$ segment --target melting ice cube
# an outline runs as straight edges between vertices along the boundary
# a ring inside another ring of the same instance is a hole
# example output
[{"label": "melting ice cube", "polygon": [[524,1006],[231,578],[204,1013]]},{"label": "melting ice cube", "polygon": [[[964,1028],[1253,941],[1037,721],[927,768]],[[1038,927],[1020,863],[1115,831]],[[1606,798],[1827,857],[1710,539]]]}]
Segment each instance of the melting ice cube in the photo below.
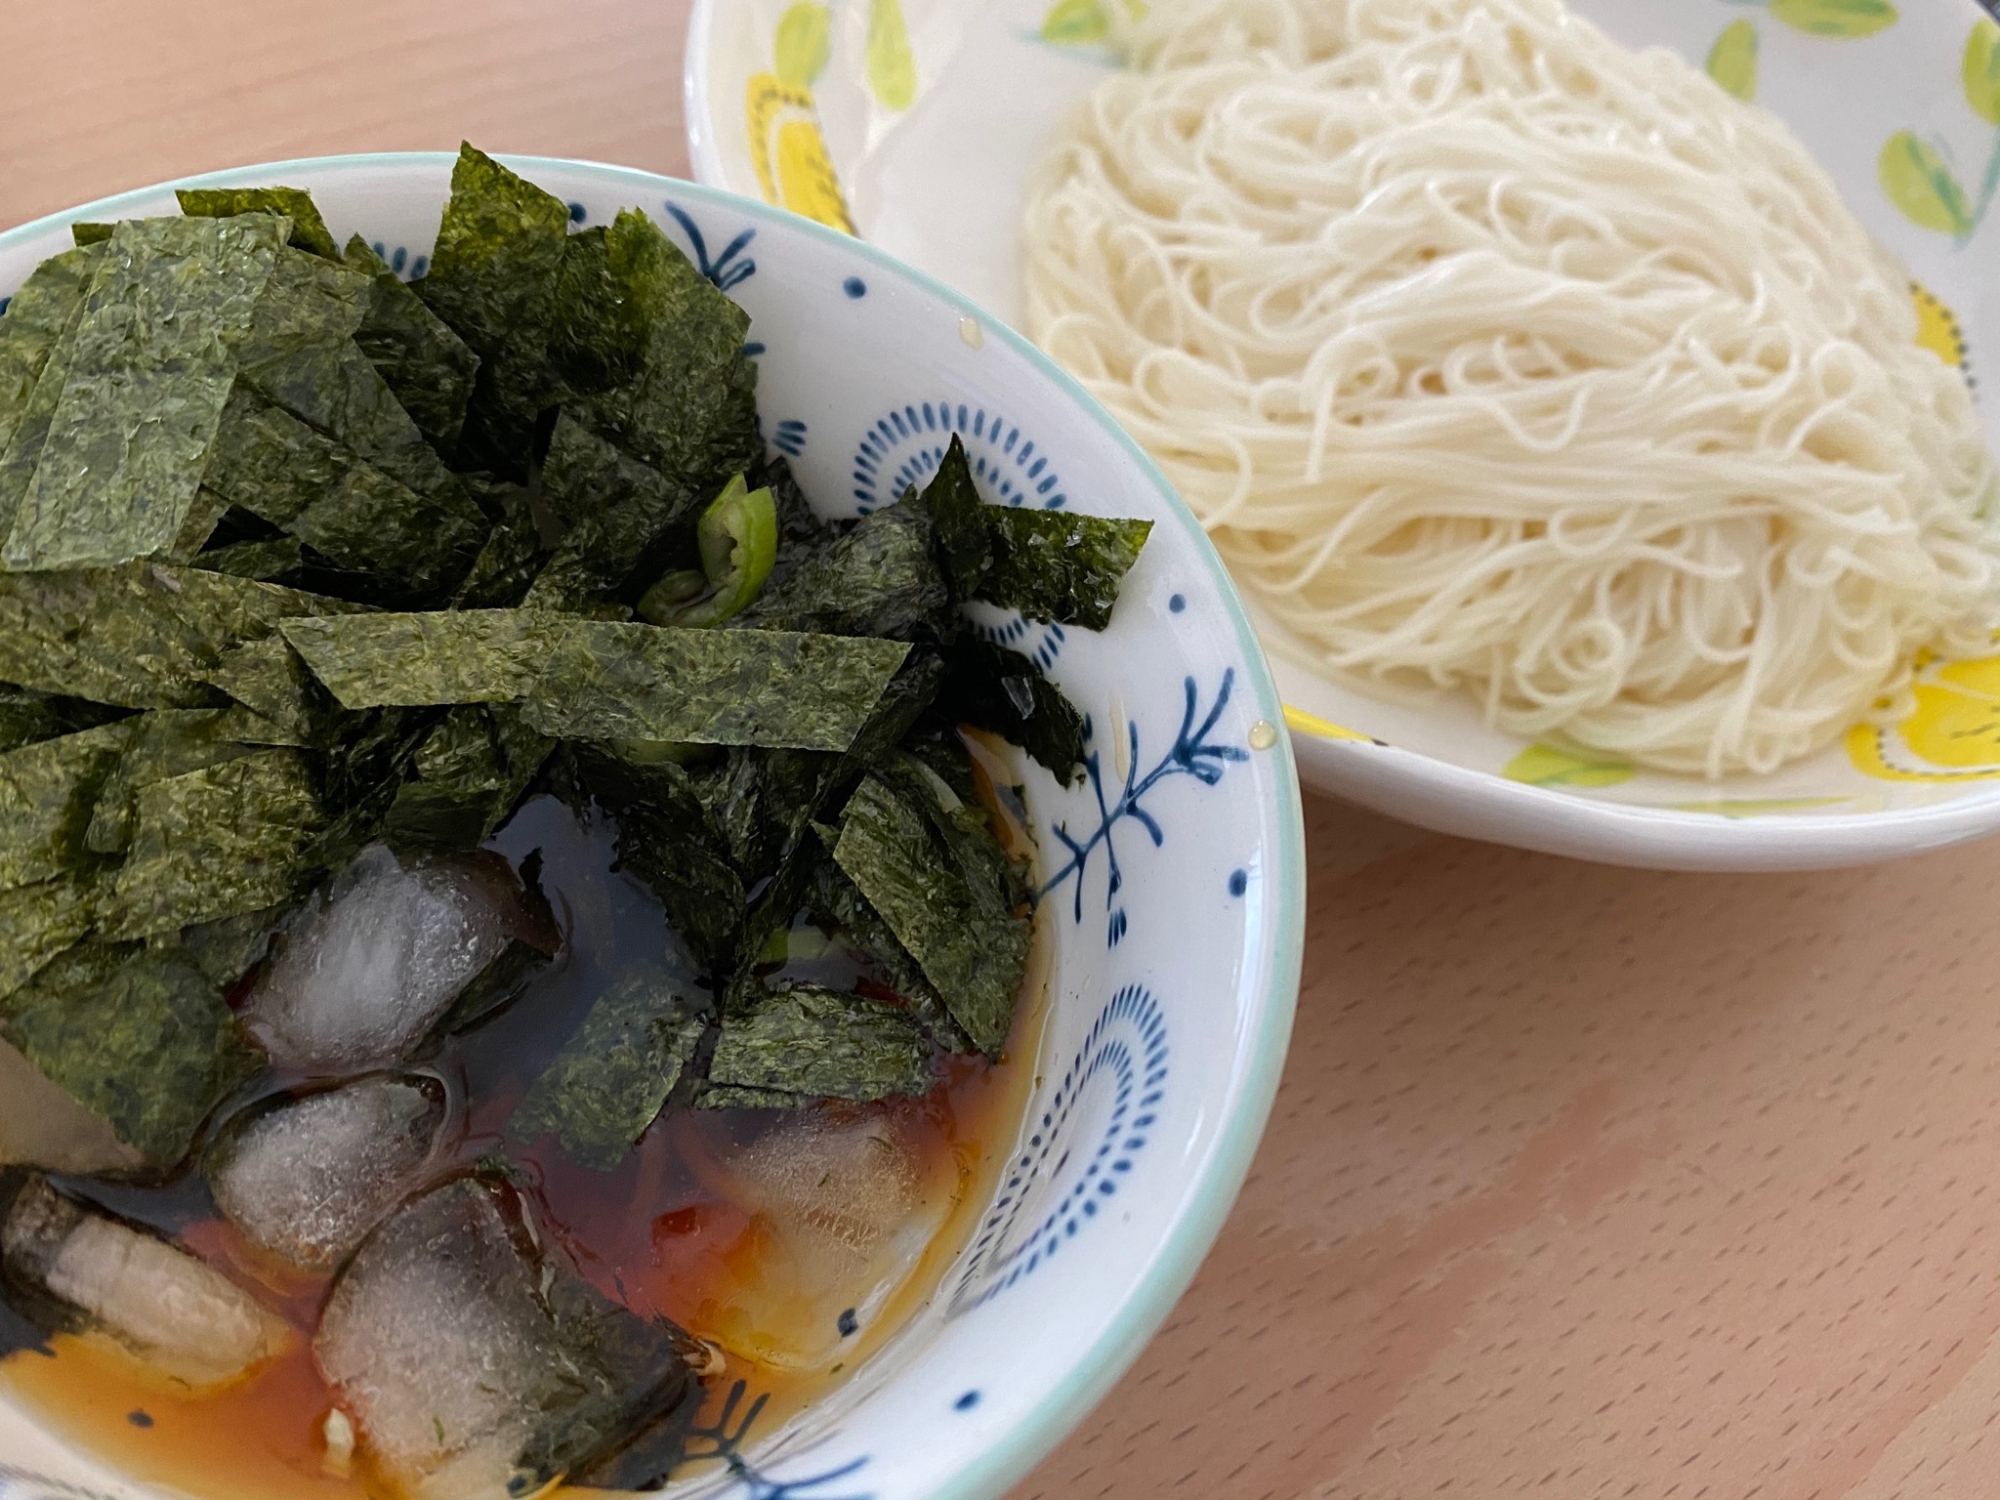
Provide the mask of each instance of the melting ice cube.
[{"label": "melting ice cube", "polygon": [[223,1383],[282,1351],[293,1337],[292,1329],[222,1275],[174,1246],[89,1209],[57,1192],[40,1176],[23,1179],[0,1225],[0,1251],[9,1278],[75,1313],[85,1325],[109,1334],[167,1374],[198,1386]]},{"label": "melting ice cube", "polygon": [[823,1368],[840,1357],[841,1345],[908,1283],[949,1216],[960,1189],[957,1167],[949,1158],[927,1164],[909,1124],[894,1111],[831,1105],[792,1111],[755,1139],[732,1150],[705,1150],[695,1166],[711,1187],[752,1213],[762,1246],[756,1301],[714,1328],[698,1327],[737,1352],[783,1368]]},{"label": "melting ice cube", "polygon": [[572,1272],[540,1255],[525,1209],[507,1188],[476,1178],[460,1178],[433,1190],[389,1219],[365,1242],[334,1285],[315,1345],[315,1356],[380,1473],[417,1500],[493,1500],[496,1496],[533,1494],[571,1470],[598,1461],[671,1414],[690,1422],[699,1408],[699,1384],[691,1367],[702,1353],[681,1331],[608,1302]]},{"label": "melting ice cube", "polygon": [[350,1073],[394,1064],[427,1033],[461,991],[507,950],[511,934],[506,898],[469,866],[453,863],[404,867],[386,846],[366,849],[322,897],[314,898],[295,920],[279,953],[252,996],[243,1019],[277,1064],[325,1073]]},{"label": "melting ice cube", "polygon": [[399,1201],[417,1189],[447,1123],[444,1086],[434,1078],[413,1075],[372,1077],[263,1110],[231,1130],[209,1162],[206,1172],[219,1210],[253,1243],[307,1270],[332,1270]]}]

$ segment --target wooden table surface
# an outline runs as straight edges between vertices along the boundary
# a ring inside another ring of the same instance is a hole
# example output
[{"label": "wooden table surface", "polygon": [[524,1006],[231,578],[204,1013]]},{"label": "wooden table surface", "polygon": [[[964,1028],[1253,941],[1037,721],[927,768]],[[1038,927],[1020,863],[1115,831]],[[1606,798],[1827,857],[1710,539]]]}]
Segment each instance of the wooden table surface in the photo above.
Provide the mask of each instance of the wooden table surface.
[{"label": "wooden table surface", "polygon": [[[2000,842],[1865,871],[1739,878],[1623,872],[1416,834],[1311,798],[1312,910],[1296,1039],[1273,1122],[1235,1215],[1191,1293],[1124,1383],[1019,1490],[1019,1500],[1400,1500],[1434,1496],[1760,1500],[1987,1500],[2000,1493],[2000,924]],[[73,0],[15,8],[6,27],[8,85],[0,93],[0,225],[174,174],[263,159],[372,148],[452,148],[457,142],[685,171],[679,75],[685,0],[246,0]]]}]

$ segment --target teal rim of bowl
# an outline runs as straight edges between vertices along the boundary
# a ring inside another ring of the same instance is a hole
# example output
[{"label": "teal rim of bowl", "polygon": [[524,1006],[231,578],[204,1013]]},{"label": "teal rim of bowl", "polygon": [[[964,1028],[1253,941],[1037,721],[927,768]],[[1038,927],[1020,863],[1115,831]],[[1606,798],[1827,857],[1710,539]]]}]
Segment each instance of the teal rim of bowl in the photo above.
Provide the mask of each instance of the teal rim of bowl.
[{"label": "teal rim of bowl", "polygon": [[[495,158],[528,178],[541,169],[596,171],[647,194],[667,192],[798,231],[842,253],[857,255],[975,318],[1097,422],[1155,488],[1205,564],[1229,615],[1260,716],[1278,730],[1275,744],[1259,753],[1274,761],[1278,846],[1272,879],[1272,949],[1260,1024],[1245,1050],[1238,1101],[1219,1130],[1189,1202],[1111,1322],[1063,1377],[1023,1417],[932,1491],[932,1500],[993,1500],[1049,1455],[1112,1389],[1158,1331],[1207,1258],[1243,1185],[1272,1110],[1289,1044],[1302,970],[1306,879],[1301,791],[1283,709],[1263,651],[1226,569],[1206,533],[1157,465],[1094,397],[1025,337],[970,299],[870,243],[773,205],[699,183],[591,160],[500,154]],[[0,251],[81,220],[115,220],[125,209],[177,187],[261,185],[290,170],[431,168],[448,172],[457,156],[447,152],[394,152],[312,157],[250,165],[163,181],[44,216],[0,233]]]}]

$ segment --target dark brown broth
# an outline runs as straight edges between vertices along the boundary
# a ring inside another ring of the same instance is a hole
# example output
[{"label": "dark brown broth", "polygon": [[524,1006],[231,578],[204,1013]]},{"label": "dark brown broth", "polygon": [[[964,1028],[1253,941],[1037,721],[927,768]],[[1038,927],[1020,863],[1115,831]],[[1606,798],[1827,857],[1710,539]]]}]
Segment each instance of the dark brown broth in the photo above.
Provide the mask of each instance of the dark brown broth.
[{"label": "dark brown broth", "polygon": [[[794,1256],[768,1219],[718,1185],[713,1165],[773,1126],[768,1113],[669,1111],[616,1171],[600,1174],[571,1162],[551,1141],[508,1151],[529,1172],[545,1222],[586,1276],[639,1311],[664,1315],[725,1348],[728,1368],[710,1387],[715,1402],[739,1379],[768,1401],[751,1440],[767,1435],[858,1367],[920,1306],[967,1235],[1012,1139],[1041,1017],[1041,984],[1030,979],[1007,1061],[952,1059],[931,1096],[837,1110],[838,1120],[873,1116],[911,1145],[919,1179],[949,1197],[949,1207],[916,1268],[858,1332],[843,1339],[825,1327],[846,1309],[775,1297],[775,1276]],[[363,1475],[328,1476],[321,1426],[334,1401],[311,1361],[310,1338],[330,1280],[273,1263],[216,1216],[199,1176],[147,1189],[68,1183],[117,1213],[157,1228],[239,1282],[301,1330],[294,1348],[229,1389],[192,1394],[98,1336],[55,1338],[52,1357],[25,1351],[0,1364],[0,1386],[67,1438],[131,1476],[218,1500],[362,1497],[389,1493]],[[464,1125],[453,1162],[466,1165],[503,1146],[500,1132],[528,1086],[608,982],[632,964],[666,962],[670,972],[694,974],[652,895],[613,868],[610,826],[583,826],[561,803],[547,797],[525,807],[494,843],[514,864],[540,849],[543,882],[567,937],[563,957],[503,1013],[448,1045],[430,1064],[451,1083]],[[835,1356],[810,1368],[780,1368],[754,1356],[758,1348],[821,1343],[837,1339]],[[837,955],[818,955],[783,972],[828,983],[851,982],[855,971]]]}]

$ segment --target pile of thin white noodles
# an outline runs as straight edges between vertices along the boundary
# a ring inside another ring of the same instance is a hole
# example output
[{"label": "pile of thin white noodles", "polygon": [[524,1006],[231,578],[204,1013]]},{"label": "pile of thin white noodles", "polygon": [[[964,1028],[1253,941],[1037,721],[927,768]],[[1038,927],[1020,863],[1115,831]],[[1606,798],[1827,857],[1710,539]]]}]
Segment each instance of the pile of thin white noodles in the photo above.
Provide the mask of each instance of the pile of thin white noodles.
[{"label": "pile of thin white noodles", "polygon": [[1917,344],[1910,284],[1785,127],[1665,52],[1629,53],[1551,0],[1166,0],[1128,36],[1134,67],[1101,83],[1031,184],[1025,225],[1029,332],[1092,389],[1167,469],[1244,585],[1310,666],[1370,691],[1456,686],[1478,694],[1493,725],[1526,736],[1557,732],[1663,769],[1762,772],[1826,743],[1858,719],[1904,713],[1916,653],[1982,653],[1996,623],[1995,474],[1960,375]]}]

